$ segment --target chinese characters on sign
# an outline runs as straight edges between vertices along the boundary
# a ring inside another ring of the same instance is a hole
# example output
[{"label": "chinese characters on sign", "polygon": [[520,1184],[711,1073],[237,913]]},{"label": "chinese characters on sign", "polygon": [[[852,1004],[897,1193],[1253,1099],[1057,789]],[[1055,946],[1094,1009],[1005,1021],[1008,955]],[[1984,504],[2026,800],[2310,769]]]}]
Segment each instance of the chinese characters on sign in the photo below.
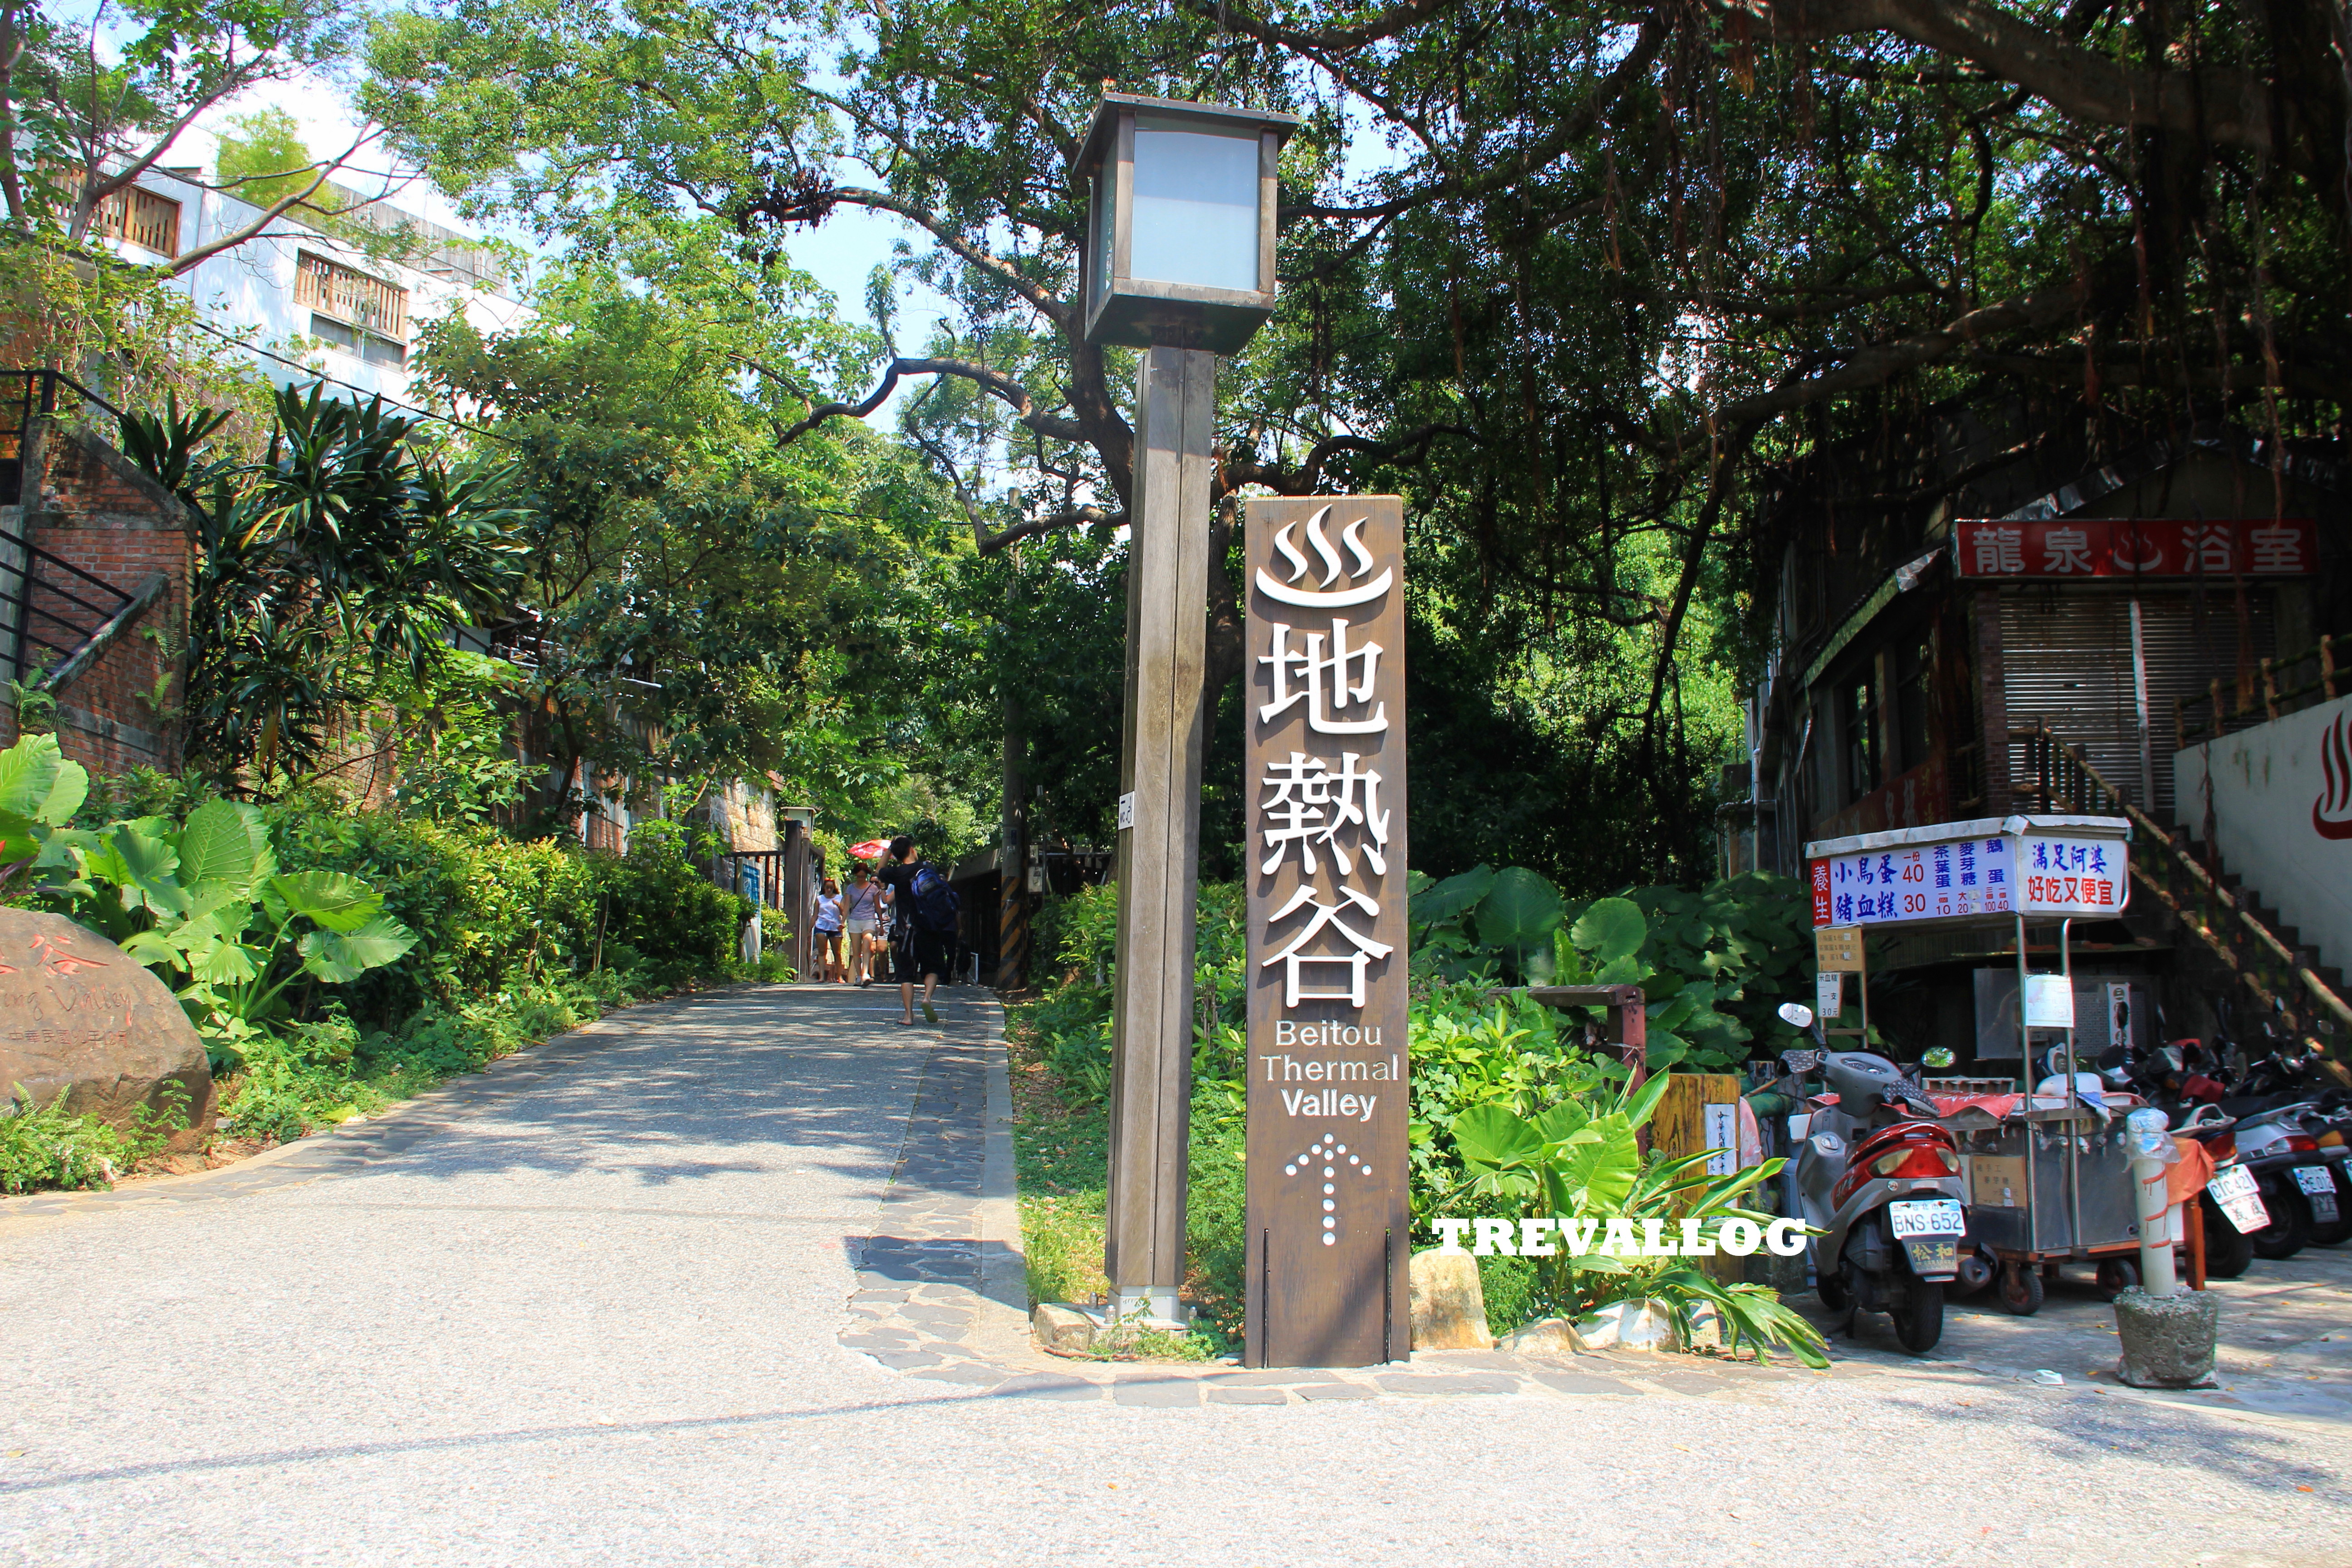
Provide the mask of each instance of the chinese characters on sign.
[{"label": "chinese characters on sign", "polygon": [[1996,834],[1929,845],[1914,845],[1815,860],[1811,867],[1815,925],[1855,926],[1945,917],[2009,912],[2012,908],[2011,840]]},{"label": "chinese characters on sign", "polygon": [[[1814,858],[1810,865],[1813,922],[1817,928],[1915,922],[1998,914],[2115,915],[2129,901],[2127,846],[2119,838],[1994,832]],[[1975,826],[1999,828],[1998,821]]]},{"label": "chinese characters on sign", "polygon": [[1403,1356],[1409,1348],[1406,1039],[1402,510],[1395,497],[1256,500],[1248,502],[1247,736],[1248,1279],[1246,1358],[1250,1365],[1351,1365]]},{"label": "chinese characters on sign", "polygon": [[2111,915],[2120,912],[2128,898],[2127,847],[2120,841],[2105,838],[2079,838],[2032,835],[2021,839],[2017,849],[2021,907],[2025,913],[2079,915]]},{"label": "chinese characters on sign", "polygon": [[1957,574],[1964,578],[2118,578],[2310,574],[2317,570],[2316,524],[2310,519],[2223,521],[2064,519],[2035,521],[1962,521],[1955,524],[1954,558]]}]

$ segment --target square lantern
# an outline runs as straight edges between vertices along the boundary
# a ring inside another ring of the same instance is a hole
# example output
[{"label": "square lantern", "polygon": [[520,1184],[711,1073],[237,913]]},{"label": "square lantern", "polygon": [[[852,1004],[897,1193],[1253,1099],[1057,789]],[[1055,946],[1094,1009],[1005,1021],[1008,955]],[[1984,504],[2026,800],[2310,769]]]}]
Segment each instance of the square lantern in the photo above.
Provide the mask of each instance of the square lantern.
[{"label": "square lantern", "polygon": [[1086,336],[1093,343],[1199,348],[1227,356],[1239,352],[1274,309],[1277,163],[1282,145],[1300,121],[1293,115],[1120,94],[1105,95],[1090,129],[1078,164],[1090,194],[1084,300]]}]

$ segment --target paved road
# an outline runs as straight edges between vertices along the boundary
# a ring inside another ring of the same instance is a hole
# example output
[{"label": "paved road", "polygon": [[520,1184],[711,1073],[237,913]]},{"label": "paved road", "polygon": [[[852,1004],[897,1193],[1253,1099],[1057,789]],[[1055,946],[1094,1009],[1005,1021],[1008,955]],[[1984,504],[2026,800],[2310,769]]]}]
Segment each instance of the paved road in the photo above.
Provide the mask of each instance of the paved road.
[{"label": "paved road", "polygon": [[0,1204],[0,1561],[45,1564],[513,1564],[1323,1563],[2287,1564],[2352,1561],[2352,1437],[2329,1422],[2147,1407],[2080,1384],[2042,1390],[1950,1366],[1915,1371],[1856,1360],[1829,1376],[1650,1379],[1642,1394],[1475,1395],[1159,1408],[1103,1399],[1079,1403],[920,1379],[841,1344],[859,1288],[850,1256],[927,1177],[902,1157],[910,1112],[935,1060],[985,1049],[994,1015],[974,991],[955,991],[943,1031],[896,1029],[877,1002],[814,989],[767,987],[634,1010],[362,1129],[299,1145],[271,1162],[89,1200]]}]

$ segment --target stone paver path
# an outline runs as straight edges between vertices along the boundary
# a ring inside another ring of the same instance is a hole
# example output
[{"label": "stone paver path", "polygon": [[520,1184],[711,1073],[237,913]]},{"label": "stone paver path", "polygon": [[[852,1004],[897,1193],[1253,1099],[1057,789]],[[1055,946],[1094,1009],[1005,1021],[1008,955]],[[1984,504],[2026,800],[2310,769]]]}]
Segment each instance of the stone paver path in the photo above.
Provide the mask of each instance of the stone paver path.
[{"label": "stone paver path", "polygon": [[[0,1201],[0,1562],[33,1564],[903,1564],[910,1563],[2347,1563],[2352,1434],[2321,1405],[2216,1411],[2123,1398],[2082,1377],[2037,1388],[1988,1352],[1925,1366],[1861,1344],[1828,1373],[1602,1355],[1560,1369],[1465,1353],[1339,1373],[1108,1366],[1042,1357],[1026,1342],[998,1013],[982,992],[949,992],[941,1028],[898,1029],[889,997],[812,987],[764,987],[635,1008],[365,1123],[217,1173],[98,1194]],[[2247,1297],[2276,1352],[2244,1363],[2249,1377],[2324,1379],[2352,1310],[2324,1268],[2286,1303]]]}]

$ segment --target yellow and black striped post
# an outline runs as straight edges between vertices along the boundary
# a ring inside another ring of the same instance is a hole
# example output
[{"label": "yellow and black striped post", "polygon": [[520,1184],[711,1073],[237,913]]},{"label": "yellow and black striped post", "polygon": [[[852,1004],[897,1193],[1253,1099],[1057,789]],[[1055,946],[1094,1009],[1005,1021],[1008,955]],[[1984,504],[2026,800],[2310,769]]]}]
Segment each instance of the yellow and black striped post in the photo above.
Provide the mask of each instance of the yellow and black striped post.
[{"label": "yellow and black striped post", "polygon": [[1024,984],[1029,956],[1029,926],[1022,852],[1014,847],[1001,856],[998,954],[995,984],[1000,991],[1020,990]]}]

